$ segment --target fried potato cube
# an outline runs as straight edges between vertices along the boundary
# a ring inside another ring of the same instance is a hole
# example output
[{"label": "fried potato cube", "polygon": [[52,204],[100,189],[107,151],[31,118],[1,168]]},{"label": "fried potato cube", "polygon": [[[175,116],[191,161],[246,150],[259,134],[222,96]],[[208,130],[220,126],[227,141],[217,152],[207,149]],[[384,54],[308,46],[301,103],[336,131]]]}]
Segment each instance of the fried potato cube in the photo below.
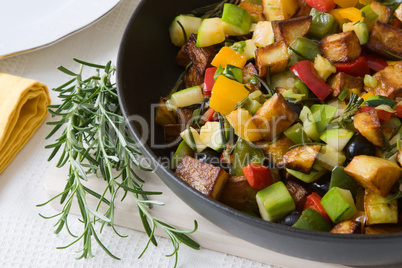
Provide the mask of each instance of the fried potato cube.
[{"label": "fried potato cube", "polygon": [[370,35],[368,43],[366,44],[367,48],[375,52],[383,55],[388,58],[391,56],[385,51],[387,51],[400,57],[402,57],[402,30],[394,27],[388,24],[378,21],[376,21]]},{"label": "fried potato cube", "polygon": [[389,224],[380,224],[382,225],[377,225],[369,226],[365,227],[365,234],[385,234],[398,233],[402,232],[402,227],[401,225]]},{"label": "fried potato cube", "polygon": [[371,92],[375,95],[381,95],[386,96],[392,99],[394,99],[402,94],[402,61],[398,61],[395,65],[390,65],[378,72],[373,75],[377,80],[377,87],[373,88],[366,86],[364,87],[364,91]]},{"label": "fried potato cube", "polygon": [[341,92],[346,88],[351,89],[356,89],[360,92],[362,90],[364,85],[363,80],[361,77],[357,77],[349,75],[343,72],[338,72],[338,73],[329,78],[328,83],[333,89],[333,97],[338,97]]},{"label": "fried potato cube", "polygon": [[219,201],[229,206],[241,211],[246,211],[244,212],[250,211],[256,213],[259,211],[258,206],[256,199],[257,190],[251,187],[247,180],[245,176],[234,176],[229,178],[225,186],[222,191]]},{"label": "fried potato cube", "polygon": [[353,117],[354,126],[365,138],[375,145],[380,147],[384,147],[385,145],[384,137],[381,128],[381,124],[375,109],[366,112],[358,113]]},{"label": "fried potato cube", "polygon": [[262,0],[262,3],[263,13],[267,21],[280,20],[288,19],[290,18],[295,14],[299,7],[298,2],[298,0]]},{"label": "fried potato cube", "polygon": [[202,47],[197,47],[196,44],[197,38],[195,34],[191,34],[188,41],[185,43],[184,48],[185,52],[189,55],[189,57],[193,63],[199,74],[203,76],[205,71],[210,65],[216,53],[215,48],[214,46]]},{"label": "fried potato cube", "polygon": [[321,145],[301,145],[303,146],[298,146],[290,150],[283,155],[283,159],[280,164],[287,168],[299,171],[308,175],[312,169],[314,163],[319,152],[321,148]]},{"label": "fried potato cube", "polygon": [[270,141],[272,140],[295,122],[298,116],[296,112],[292,108],[282,95],[278,93],[276,93],[263,104],[258,110],[255,115],[251,119],[254,124],[261,132],[263,139]]},{"label": "fried potato cube", "polygon": [[185,156],[179,164],[175,172],[176,175],[186,182],[192,187],[202,193],[215,199],[218,199],[221,192],[223,188],[229,177],[229,175],[226,171],[221,168],[201,161],[197,159],[193,158],[189,156]]},{"label": "fried potato cube", "polygon": [[393,223],[398,223],[398,212],[397,199],[387,203],[386,201],[386,197],[383,197],[376,193],[366,188],[364,198],[364,207],[366,215],[366,225],[380,224]]},{"label": "fried potato cube", "polygon": [[197,86],[203,83],[204,78],[202,74],[198,71],[195,65],[191,65],[190,67],[185,74],[183,78],[185,86],[185,88],[189,88],[195,86]]},{"label": "fried potato cube", "polygon": [[331,233],[348,234],[361,234],[362,230],[362,227],[361,222],[349,220],[346,220],[335,225],[330,231]]},{"label": "fried potato cube", "polygon": [[297,210],[301,211],[303,208],[307,199],[308,194],[309,196],[309,191],[297,181],[295,180],[289,179],[285,184],[285,185],[293,199]]},{"label": "fried potato cube", "polygon": [[269,66],[270,73],[273,74],[281,72],[285,70],[287,66],[289,58],[289,54],[287,45],[283,41],[279,41],[264,47],[261,47],[256,50],[256,55],[255,59],[260,78],[261,77],[265,77],[267,69],[267,66]]},{"label": "fried potato cube", "polygon": [[394,14],[396,18],[400,21],[402,21],[402,2],[395,11]]},{"label": "fried potato cube", "polygon": [[155,113],[155,123],[159,125],[163,126],[167,124],[175,124],[177,123],[176,114],[175,115],[174,111],[171,110],[170,111],[168,106],[165,101],[161,96],[159,104],[156,109]]},{"label": "fried potato cube", "polygon": [[265,155],[268,159],[270,163],[273,163],[277,165],[282,162],[283,158],[283,155],[288,152],[290,147],[295,144],[294,143],[294,142],[284,135],[281,135],[280,137],[273,142],[264,141],[262,142],[258,142],[256,143],[262,150]]},{"label": "fried potato cube", "polygon": [[299,37],[301,37],[308,33],[312,22],[312,17],[310,16],[303,17],[293,18],[285,20],[280,20],[272,21],[272,26],[276,41],[284,41],[288,46],[295,40]]},{"label": "fried potato cube", "polygon": [[253,22],[256,22],[265,20],[265,18],[263,14],[263,9],[261,5],[256,4],[246,1],[242,1],[238,6],[242,8],[248,12],[251,16],[253,20]]},{"label": "fried potato cube", "polygon": [[346,166],[344,170],[351,176],[361,185],[365,188],[369,189],[378,194],[382,196],[388,195],[391,189],[394,185],[399,179],[401,175],[401,170],[397,163],[381,158],[373,156],[359,155],[354,157],[350,163]]},{"label": "fried potato cube", "polygon": [[320,42],[320,48],[323,56],[331,61],[336,62],[345,62],[353,60],[360,56],[361,52],[361,46],[359,40],[354,31],[348,31],[339,33],[329,35],[323,38]]},{"label": "fried potato cube", "polygon": [[370,3],[370,5],[371,9],[378,15],[377,20],[384,23],[388,23],[393,13],[393,10],[390,8],[376,1],[374,1]]}]

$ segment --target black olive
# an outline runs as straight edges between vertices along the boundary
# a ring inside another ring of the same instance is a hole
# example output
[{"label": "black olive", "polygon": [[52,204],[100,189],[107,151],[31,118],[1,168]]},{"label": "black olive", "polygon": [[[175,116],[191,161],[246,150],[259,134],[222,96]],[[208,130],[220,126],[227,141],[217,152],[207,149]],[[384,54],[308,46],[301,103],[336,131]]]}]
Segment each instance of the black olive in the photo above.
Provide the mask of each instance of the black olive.
[{"label": "black olive", "polygon": [[297,113],[299,116],[301,111],[302,110],[302,106],[300,105],[289,102],[288,102],[293,111]]},{"label": "black olive", "polygon": [[220,161],[220,154],[212,150],[206,150],[204,151],[199,153],[195,153],[195,158],[206,163],[219,167],[223,168],[225,171],[229,172],[229,165],[225,162]]},{"label": "black olive", "polygon": [[362,135],[358,133],[349,141],[345,147],[345,155],[347,159],[347,160],[351,161],[352,160],[354,156],[361,155],[367,155],[374,156],[376,153],[376,149],[374,145],[370,142]]},{"label": "black olive", "polygon": [[300,217],[301,213],[299,211],[295,210],[289,214],[284,218],[280,221],[280,224],[287,225],[287,226],[291,226],[295,224]]},{"label": "black olive", "polygon": [[325,195],[326,192],[328,192],[329,188],[331,173],[328,173],[319,179],[309,184],[309,189],[311,192],[315,192],[321,196]]}]

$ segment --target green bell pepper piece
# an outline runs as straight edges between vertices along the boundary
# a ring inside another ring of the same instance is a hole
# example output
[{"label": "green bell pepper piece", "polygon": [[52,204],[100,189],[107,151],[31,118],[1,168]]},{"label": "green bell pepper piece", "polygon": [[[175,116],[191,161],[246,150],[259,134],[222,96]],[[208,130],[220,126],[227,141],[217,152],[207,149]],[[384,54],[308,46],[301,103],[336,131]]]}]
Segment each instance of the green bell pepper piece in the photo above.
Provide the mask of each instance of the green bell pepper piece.
[{"label": "green bell pepper piece", "polygon": [[308,209],[304,210],[300,217],[297,221],[292,227],[308,230],[319,231],[329,232],[332,228],[331,224],[319,213],[315,210],[310,208],[306,208]]},{"label": "green bell pepper piece", "polygon": [[356,181],[344,171],[344,167],[340,166],[336,166],[332,171],[330,183],[329,188],[330,189],[334,187],[338,187],[343,189],[350,190],[351,193],[354,199],[356,199],[356,197],[358,185]]},{"label": "green bell pepper piece", "polygon": [[328,13],[322,12],[313,8],[310,13],[312,17],[312,23],[309,30],[308,35],[315,38],[320,39],[324,37],[329,34],[336,33],[338,26],[338,25],[335,19],[332,15]]},{"label": "green bell pepper piece", "polygon": [[315,57],[319,54],[321,55],[321,53],[320,48],[318,43],[312,40],[305,37],[298,37],[296,40],[291,43],[290,47],[293,52],[298,56],[299,60],[303,60],[308,59],[306,60],[314,61]]},{"label": "green bell pepper piece", "polygon": [[233,170],[236,176],[243,176],[244,174],[242,168],[250,164],[257,164],[262,165],[265,158],[264,154],[261,149],[257,147],[242,139],[238,139],[235,146],[233,153]]},{"label": "green bell pepper piece", "polygon": [[303,127],[300,123],[296,123],[287,129],[283,132],[285,136],[289,138],[291,140],[296,144],[302,144],[309,143],[313,142],[308,138],[307,135],[303,129]]}]

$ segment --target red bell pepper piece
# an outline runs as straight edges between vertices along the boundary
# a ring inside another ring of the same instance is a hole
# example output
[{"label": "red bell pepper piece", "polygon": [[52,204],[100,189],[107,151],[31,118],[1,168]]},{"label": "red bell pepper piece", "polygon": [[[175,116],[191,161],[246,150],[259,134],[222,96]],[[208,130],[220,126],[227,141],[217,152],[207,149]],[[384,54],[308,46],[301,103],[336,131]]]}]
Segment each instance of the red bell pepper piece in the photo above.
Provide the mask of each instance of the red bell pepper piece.
[{"label": "red bell pepper piece", "polygon": [[[392,115],[394,115],[394,113],[391,113],[380,109],[376,109],[378,118],[380,119],[381,123],[389,121]],[[375,107],[365,106],[361,106],[363,107],[360,107],[357,113],[360,112],[365,112],[369,111],[373,109],[375,109]]]},{"label": "red bell pepper piece", "polygon": [[310,208],[315,210],[319,213],[330,222],[331,222],[331,220],[323,207],[320,201],[322,200],[321,196],[314,192],[307,196],[307,197],[303,210]]},{"label": "red bell pepper piece", "polygon": [[215,112],[214,109],[210,108],[208,108],[208,110],[202,115],[201,119],[206,122],[209,121],[213,121],[213,117]]},{"label": "red bell pepper piece", "polygon": [[394,18],[389,24],[394,27],[400,29],[401,29],[402,25],[402,24],[398,19]]},{"label": "red bell pepper piece", "polygon": [[395,109],[396,111],[394,115],[399,118],[402,118],[402,102],[398,102],[398,103]]},{"label": "red bell pepper piece", "polygon": [[204,84],[203,91],[205,96],[211,96],[211,92],[215,82],[214,77],[214,75],[217,69],[216,67],[210,67],[205,70],[204,79]]},{"label": "red bell pepper piece", "polygon": [[270,170],[268,167],[256,164],[250,164],[248,165],[242,169],[245,176],[250,186],[258,190],[261,190],[267,187],[272,184],[272,178]]},{"label": "red bell pepper piece", "polygon": [[357,76],[364,77],[365,74],[370,74],[370,71],[366,58],[362,56],[361,56],[356,59],[352,61],[339,63],[334,63],[335,66],[338,72],[343,72],[352,76]]},{"label": "red bell pepper piece", "polygon": [[290,67],[290,70],[307,85],[307,86],[320,100],[324,100],[327,97],[333,92],[333,88],[326,83],[318,74],[314,67],[314,65],[311,61],[306,60],[300,61]]},{"label": "red bell pepper piece", "polygon": [[386,66],[387,68],[388,64],[386,60],[383,57],[379,56],[369,53],[365,53],[363,54],[367,61],[368,67],[373,70],[377,72],[383,70]]},{"label": "red bell pepper piece", "polygon": [[306,3],[313,8],[323,12],[328,12],[335,8],[336,4],[335,4],[334,0],[306,0]]}]

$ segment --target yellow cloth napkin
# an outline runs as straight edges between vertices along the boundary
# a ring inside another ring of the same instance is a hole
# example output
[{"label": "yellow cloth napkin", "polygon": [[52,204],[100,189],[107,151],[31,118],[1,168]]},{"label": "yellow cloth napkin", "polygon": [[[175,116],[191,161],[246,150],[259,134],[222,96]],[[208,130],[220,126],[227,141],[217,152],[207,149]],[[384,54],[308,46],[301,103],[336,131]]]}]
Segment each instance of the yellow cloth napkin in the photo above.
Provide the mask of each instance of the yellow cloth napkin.
[{"label": "yellow cloth napkin", "polygon": [[0,174],[2,172],[37,130],[47,115],[47,107],[50,103],[50,99],[48,89],[46,85],[40,82],[4,73],[0,73]]}]

